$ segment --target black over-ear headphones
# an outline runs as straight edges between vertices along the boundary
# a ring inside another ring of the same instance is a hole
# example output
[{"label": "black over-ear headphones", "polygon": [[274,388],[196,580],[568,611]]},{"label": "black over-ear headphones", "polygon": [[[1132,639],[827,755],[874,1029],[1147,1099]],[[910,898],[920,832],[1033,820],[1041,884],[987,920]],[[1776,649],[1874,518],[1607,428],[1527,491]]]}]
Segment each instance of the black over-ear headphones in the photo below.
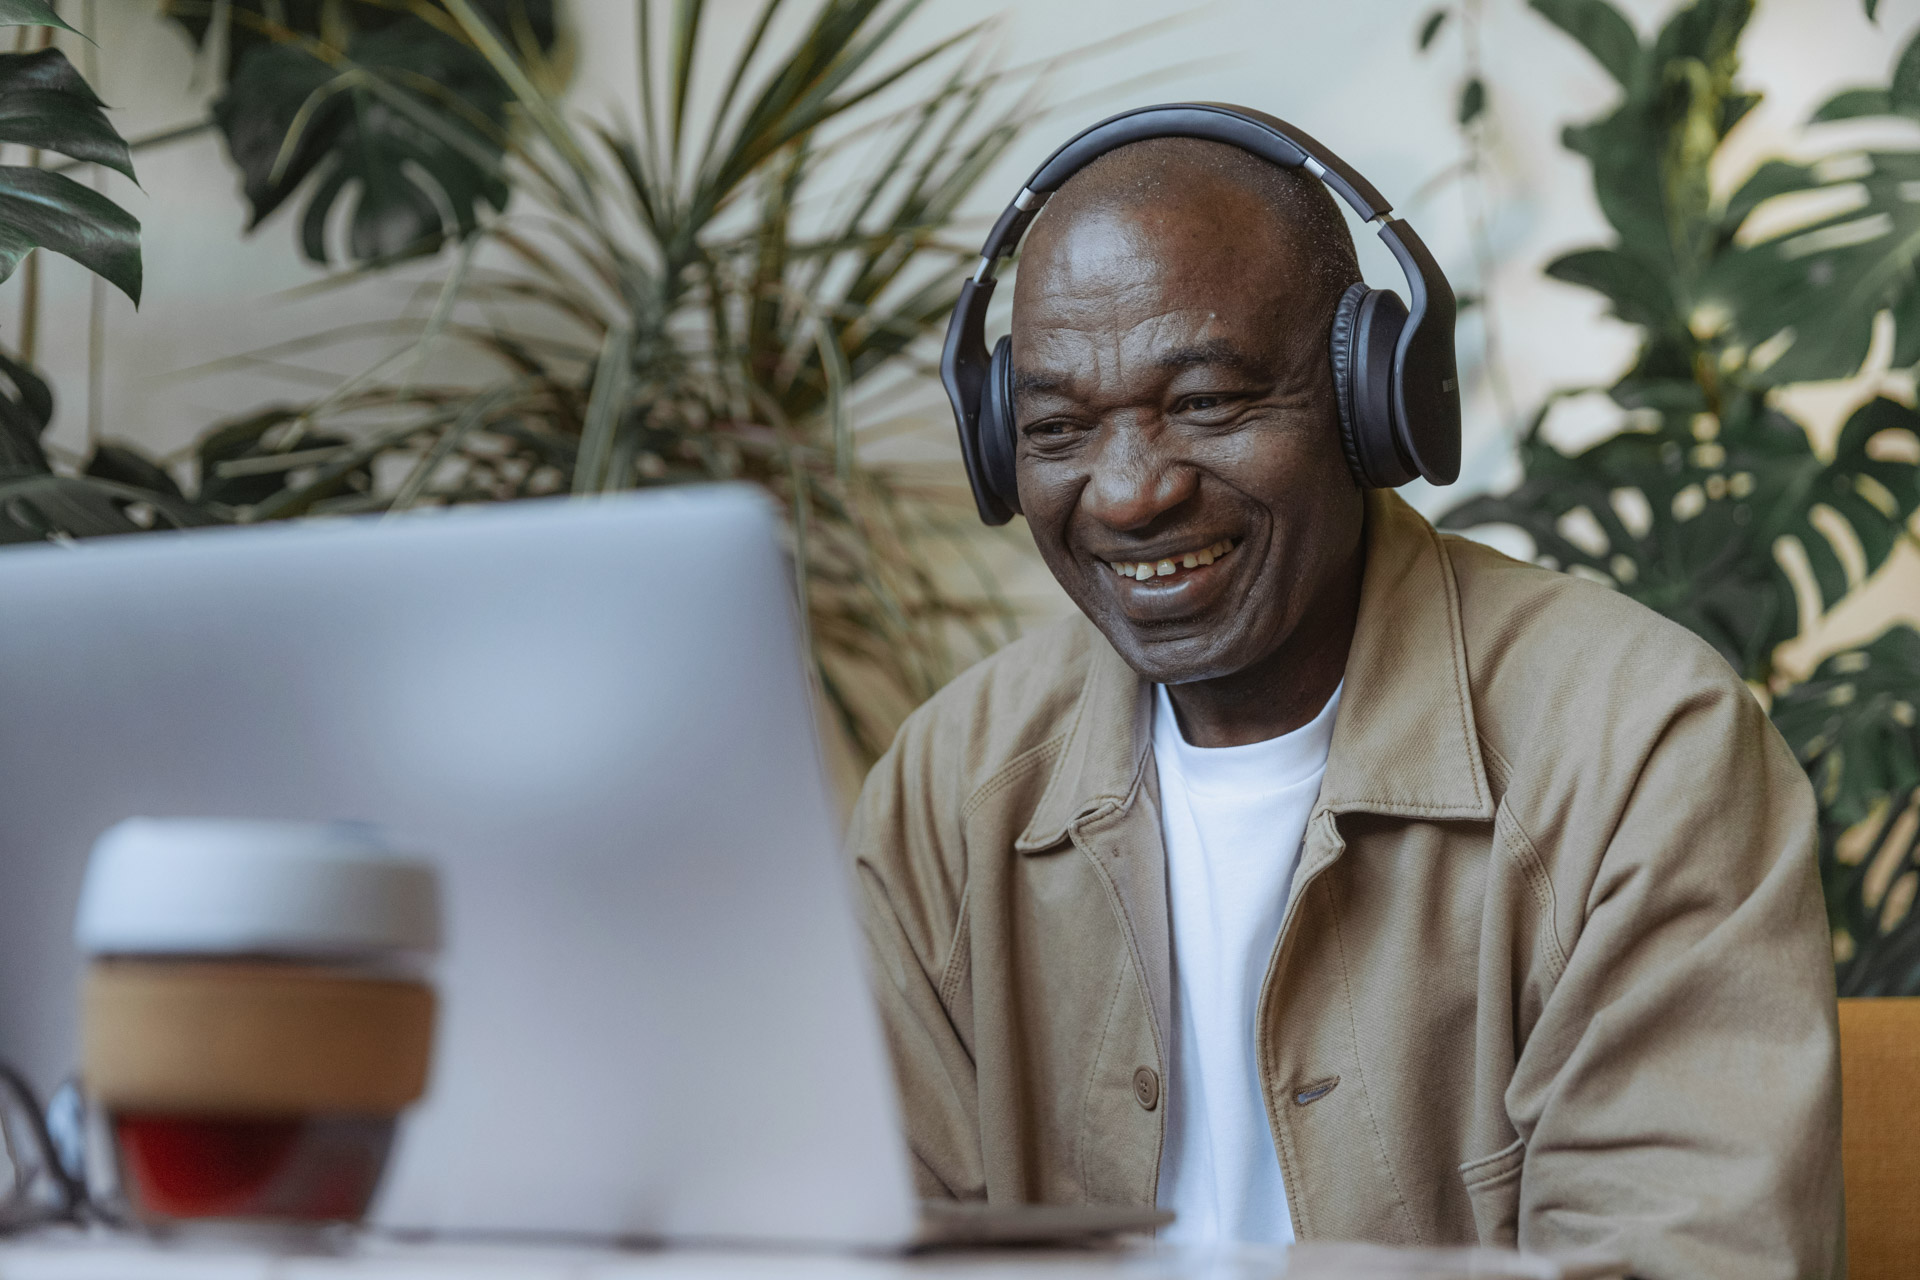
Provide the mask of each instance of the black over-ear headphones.
[{"label": "black over-ear headphones", "polygon": [[1365,487],[1393,488],[1419,476],[1441,485],[1456,479],[1460,461],[1460,409],[1454,346],[1456,299],[1442,272],[1411,226],[1389,216],[1392,207],[1361,175],[1305,133],[1265,113],[1222,104],[1178,103],[1139,108],[1104,120],[1071,139],[1044,162],[989,232],[977,270],[963,286],[949,325],[941,365],[942,379],[954,409],[965,463],[980,516],[990,525],[1004,524],[1018,511],[1010,339],[1002,336],[990,356],[985,345],[985,318],[999,260],[1012,252],[1039,209],[1068,179],[1106,152],[1131,143],[1159,137],[1188,137],[1226,143],[1285,168],[1307,167],[1371,224],[1398,260],[1410,289],[1411,309],[1393,292],[1355,283],[1339,300],[1331,329],[1331,356],[1342,441],[1354,478]]}]

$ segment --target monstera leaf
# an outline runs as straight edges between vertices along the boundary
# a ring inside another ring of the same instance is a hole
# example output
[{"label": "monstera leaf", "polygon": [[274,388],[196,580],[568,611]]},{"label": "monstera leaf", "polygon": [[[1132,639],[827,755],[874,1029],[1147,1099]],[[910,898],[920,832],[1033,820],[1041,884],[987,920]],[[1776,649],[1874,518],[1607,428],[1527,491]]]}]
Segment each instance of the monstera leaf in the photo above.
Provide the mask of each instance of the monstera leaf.
[{"label": "monstera leaf", "polygon": [[1735,46],[1752,12],[1752,0],[1704,0],[1677,10],[1650,45],[1641,46],[1627,20],[1603,0],[1534,0],[1532,7],[1578,40],[1625,90],[1617,107],[1604,118],[1564,130],[1564,145],[1589,160],[1599,207],[1619,236],[1612,263],[1599,267],[1642,296],[1648,281],[1657,281],[1682,298],[1714,247],[1704,231],[1711,198],[1700,149],[1710,150],[1759,99],[1734,88]]},{"label": "monstera leaf", "polygon": [[1826,659],[1808,680],[1784,692],[1773,704],[1772,718],[1808,770],[1821,800],[1822,872],[1836,941],[1837,975],[1841,995],[1897,995],[1920,991],[1920,929],[1913,928],[1915,891],[1920,887],[1920,676],[1920,631],[1899,625],[1867,645]]},{"label": "monstera leaf", "polygon": [[1624,431],[1576,455],[1563,454],[1534,429],[1522,444],[1525,479],[1512,493],[1470,499],[1443,515],[1441,525],[1455,529],[1498,524],[1519,526],[1554,565],[1601,580],[1696,631],[1748,678],[1766,679],[1774,648],[1797,633],[1800,613],[1795,584],[1775,553],[1781,538],[1802,548],[1821,610],[1830,609],[1863,576],[1884,564],[1920,501],[1920,414],[1884,397],[1867,403],[1844,426],[1831,461],[1821,462],[1799,424],[1754,399],[1738,414],[1710,415],[1692,384],[1624,384],[1617,397],[1663,399],[1670,408],[1659,431]]},{"label": "monstera leaf", "polygon": [[[439,12],[436,26],[444,32],[454,30],[438,0],[421,0],[420,7],[387,0],[228,0],[224,6],[211,0],[162,0],[161,10],[184,29],[198,47],[218,34],[223,54],[223,78],[230,82],[253,51],[286,42],[311,40],[341,48],[357,33],[370,33],[415,23],[408,11],[416,7]],[[553,48],[556,37],[554,0],[476,0],[480,11],[518,44],[542,51]]]},{"label": "monstera leaf", "polygon": [[[33,249],[46,248],[70,257],[109,281],[138,303],[143,282],[138,220],[110,200],[67,176],[28,166],[0,166],[0,281],[6,280]],[[108,122],[101,102],[60,50],[51,48],[31,54],[0,54],[0,143],[12,143],[108,166],[132,178],[134,173],[127,145]],[[51,15],[31,16],[46,6],[13,1],[0,7],[0,24],[64,25]]]},{"label": "monstera leaf", "polygon": [[144,490],[152,494],[184,502],[185,497],[173,476],[134,445],[103,442],[97,446],[83,468],[83,475],[111,483]]},{"label": "monstera leaf", "polygon": [[[262,513],[301,514],[320,501],[349,492],[366,492],[373,484],[367,457],[352,450],[352,441],[336,433],[307,430],[299,437],[298,448],[305,456],[328,455],[315,470],[324,473],[293,486],[298,468],[265,466],[289,458],[269,437],[301,419],[299,410],[276,405],[219,426],[203,436],[196,447],[195,466],[199,477],[197,501],[210,510],[243,513],[252,518]],[[331,456],[328,451],[337,451],[346,458]]]},{"label": "monstera leaf", "polygon": [[[227,10],[226,87],[213,112],[238,166],[256,227],[305,188],[308,192],[299,238],[307,258],[324,264],[330,257],[325,231],[337,208],[349,205],[347,253],[360,263],[431,251],[474,230],[481,204],[503,208],[509,191],[501,167],[510,92],[486,58],[457,34],[458,28],[432,0],[410,7],[364,0],[236,0]],[[551,47],[555,38],[553,0],[486,0],[478,8],[532,57]],[[212,11],[201,0],[170,0],[168,11],[202,45],[213,36]]]},{"label": "monstera leaf", "polygon": [[124,446],[103,446],[89,463],[87,478],[53,474],[39,439],[53,416],[53,398],[49,386],[35,372],[0,352],[0,466],[0,544],[42,541],[56,537],[86,537],[138,532],[158,526],[177,527],[209,523],[211,518],[185,501],[165,471]]},{"label": "monstera leaf", "polygon": [[[1520,444],[1524,478],[1511,493],[1461,502],[1439,521],[1452,529],[1505,523],[1527,532],[1543,562],[1607,583],[1702,635],[1745,677],[1773,688],[1772,717],[1813,779],[1820,803],[1823,873],[1842,994],[1920,994],[1920,918],[1913,914],[1920,858],[1920,634],[1904,626],[1827,661],[1804,683],[1782,683],[1773,656],[1807,612],[1826,613],[1886,561],[1920,510],[1920,412],[1881,397],[1854,410],[1826,458],[1769,394],[1786,382],[1843,377],[1862,365],[1879,311],[1893,311],[1897,365],[1920,363],[1920,300],[1911,265],[1920,251],[1920,152],[1888,152],[1763,165],[1727,199],[1716,199],[1709,175],[1727,133],[1758,99],[1735,84],[1734,45],[1752,9],[1749,0],[1699,0],[1676,11],[1650,46],[1606,0],[1534,0],[1533,6],[1580,41],[1621,82],[1623,99],[1605,118],[1566,131],[1566,144],[1591,162],[1598,204],[1618,235],[1615,243],[1566,255],[1547,268],[1555,278],[1603,293],[1619,318],[1643,329],[1642,349],[1610,395],[1629,415],[1626,431],[1570,455],[1544,439],[1545,408]],[[1903,53],[1890,88],[1849,90],[1823,107],[1819,119],[1894,114],[1920,119],[1920,42]],[[1759,238],[1751,230],[1764,205],[1790,195],[1818,212]]]},{"label": "monstera leaf", "polygon": [[[1920,364],[1920,289],[1915,288],[1914,261],[1920,250],[1920,151],[1839,154],[1814,164],[1771,163],[1762,167],[1729,204],[1730,219],[1741,219],[1762,204],[1779,196],[1794,196],[1809,208],[1832,211],[1789,226],[1726,255],[1716,267],[1709,298],[1733,318],[1732,336],[1747,347],[1766,350],[1770,358],[1757,372],[1770,383],[1842,378],[1853,374],[1866,358],[1876,314],[1890,309],[1895,323],[1895,366]],[[1834,97],[1814,114],[1815,123],[1872,116],[1896,116],[1920,121],[1920,37],[1901,53],[1888,87],[1848,90]]]},{"label": "monstera leaf", "polygon": [[1843,378],[1858,371],[1867,356],[1876,315],[1891,308],[1895,324],[1894,365],[1904,367],[1920,362],[1920,290],[1915,289],[1914,260],[1920,249],[1920,152],[1869,153],[1844,164],[1793,165],[1775,161],[1751,180],[1765,186],[1764,197],[1802,192],[1825,197],[1824,208],[1840,203],[1844,210],[1724,255],[1704,296],[1732,318],[1731,336],[1745,347],[1768,354],[1752,371],[1771,384]]},{"label": "monstera leaf", "polygon": [[[1449,528],[1504,522],[1526,530],[1540,553],[1561,567],[1600,578],[1703,635],[1750,679],[1767,679],[1774,648],[1797,633],[1801,611],[1794,581],[1775,553],[1783,543],[1802,552],[1818,610],[1825,611],[1885,560],[1920,502],[1920,416],[1891,400],[1875,399],[1852,415],[1830,460],[1817,457],[1802,427],[1767,402],[1765,389],[1806,366],[1776,340],[1770,364],[1738,336],[1804,330],[1807,350],[1854,342],[1852,316],[1810,287],[1803,264],[1794,280],[1761,269],[1761,262],[1789,260],[1778,243],[1741,249],[1734,233],[1767,199],[1803,187],[1808,170],[1778,162],[1764,167],[1727,201],[1714,201],[1707,176],[1718,145],[1757,98],[1735,84],[1735,45],[1751,12],[1750,0],[1702,0],[1678,10],[1648,46],[1605,0],[1536,0],[1534,7],[1576,37],[1621,81],[1624,99],[1606,118],[1567,131],[1566,144],[1590,159],[1598,202],[1620,236],[1614,245],[1571,253],[1550,265],[1550,275],[1604,293],[1621,319],[1642,327],[1646,339],[1634,366],[1611,394],[1642,423],[1573,457],[1563,454],[1534,429],[1521,444],[1525,478],[1511,494],[1469,500],[1442,517]],[[1850,230],[1851,240],[1803,257],[1824,264],[1815,279],[1858,281],[1864,270],[1830,261],[1868,243]],[[1858,312],[1860,354],[1878,301]],[[1920,186],[1889,166],[1887,184]],[[1719,321],[1699,323],[1717,301]]]},{"label": "monstera leaf", "polygon": [[53,400],[50,387],[32,370],[0,352],[0,377],[4,377],[4,385],[0,387],[0,477],[46,473],[50,468],[39,440],[52,418]]},{"label": "monstera leaf", "polygon": [[184,528],[214,523],[206,514],[185,503],[135,487],[98,479],[49,474],[0,478],[0,544],[141,533],[157,528]]},{"label": "monstera leaf", "polygon": [[1600,0],[1531,0],[1531,7],[1575,39],[1626,89],[1632,90],[1646,63],[1632,24],[1617,10]]},{"label": "monstera leaf", "polygon": [[1615,243],[1567,254],[1547,266],[1549,276],[1605,294],[1618,318],[1643,328],[1646,338],[1634,375],[1643,380],[1691,380],[1699,341],[1691,329],[1702,284],[1732,236],[1712,196],[1707,163],[1720,141],[1759,99],[1735,85],[1735,46],[1752,12],[1751,0],[1706,0],[1678,9],[1651,42],[1642,46],[1628,20],[1604,0],[1533,0],[1532,7],[1578,40],[1622,87],[1621,101],[1603,118],[1565,129],[1563,142],[1590,163],[1596,200],[1617,235]]},{"label": "monstera leaf", "polygon": [[[1522,444],[1523,481],[1510,494],[1472,498],[1448,511],[1439,523],[1455,530],[1502,523],[1525,530],[1545,563],[1607,583],[1702,635],[1743,673],[1762,663],[1783,631],[1790,636],[1797,619],[1791,582],[1774,562],[1756,514],[1761,486],[1752,471],[1729,472],[1725,448],[1712,441],[1706,453],[1686,427],[1676,424],[1654,432],[1623,432],[1575,455],[1564,454],[1534,429]],[[1767,442],[1774,457],[1766,487],[1773,497],[1792,486],[1791,461],[1818,467],[1796,427],[1793,436]]]}]

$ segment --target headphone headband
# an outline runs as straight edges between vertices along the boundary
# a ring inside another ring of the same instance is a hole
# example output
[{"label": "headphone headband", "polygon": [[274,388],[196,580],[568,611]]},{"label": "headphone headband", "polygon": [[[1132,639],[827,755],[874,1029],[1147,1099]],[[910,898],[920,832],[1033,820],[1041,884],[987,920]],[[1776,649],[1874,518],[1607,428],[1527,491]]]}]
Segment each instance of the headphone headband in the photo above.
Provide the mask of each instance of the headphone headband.
[{"label": "headphone headband", "polygon": [[1285,168],[1306,167],[1342,197],[1369,224],[1391,213],[1391,205],[1365,178],[1305,132],[1266,114],[1210,102],[1151,106],[1126,111],[1087,128],[1059,148],[1041,164],[989,233],[981,255],[991,263],[1010,253],[1044,204],[1067,180],[1106,153],[1135,142],[1162,137],[1185,137],[1224,143]]},{"label": "headphone headband", "polygon": [[[1391,379],[1383,403],[1355,410],[1380,416],[1384,438],[1358,445],[1347,439],[1348,454],[1362,482],[1388,488],[1419,475],[1442,485],[1457,478],[1460,452],[1458,387],[1453,346],[1455,298],[1442,272],[1410,225],[1391,217],[1391,205],[1362,175],[1302,130],[1262,112],[1216,103],[1173,103],[1134,109],[1103,120],[1070,139],[1042,163],[988,233],[975,274],[961,286],[942,358],[942,378],[954,407],[968,473],[982,518],[989,524],[1005,523],[1018,509],[1017,491],[1011,482],[1014,447],[1009,369],[1001,369],[993,386],[989,374],[1006,361],[987,352],[983,327],[999,260],[1010,254],[1047,200],[1074,175],[1111,150],[1158,137],[1184,137],[1224,143],[1285,168],[1307,168],[1375,228],[1405,273],[1411,296],[1391,350]],[[1341,386],[1343,431],[1361,429],[1347,420],[1348,390]],[[983,398],[994,401],[995,423],[982,423]],[[1344,366],[1336,353],[1336,372],[1359,376],[1364,369]],[[1364,367],[1368,342],[1354,359]]]}]

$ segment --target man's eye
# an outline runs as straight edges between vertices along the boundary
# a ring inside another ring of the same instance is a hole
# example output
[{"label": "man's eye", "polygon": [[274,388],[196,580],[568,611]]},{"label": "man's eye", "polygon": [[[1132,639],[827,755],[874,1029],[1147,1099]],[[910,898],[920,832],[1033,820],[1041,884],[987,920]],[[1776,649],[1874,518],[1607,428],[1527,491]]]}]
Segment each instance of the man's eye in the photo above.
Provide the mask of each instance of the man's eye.
[{"label": "man's eye", "polygon": [[1060,438],[1072,432],[1072,424],[1055,420],[1031,423],[1023,429],[1023,433],[1030,438]]},{"label": "man's eye", "polygon": [[1184,397],[1176,407],[1177,412],[1190,413],[1202,413],[1222,407],[1227,401],[1227,396],[1203,394]]}]

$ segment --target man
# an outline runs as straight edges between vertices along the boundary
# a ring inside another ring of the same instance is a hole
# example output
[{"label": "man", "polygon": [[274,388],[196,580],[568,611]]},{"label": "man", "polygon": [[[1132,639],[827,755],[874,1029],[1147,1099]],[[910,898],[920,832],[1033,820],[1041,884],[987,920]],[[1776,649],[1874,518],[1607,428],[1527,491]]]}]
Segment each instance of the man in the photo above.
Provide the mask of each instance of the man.
[{"label": "man", "polygon": [[1807,782],[1748,691],[1708,645],[1617,594],[1437,533],[1392,492],[1359,488],[1343,455],[1327,351],[1335,301],[1359,275],[1345,226],[1317,181],[1214,142],[1160,138],[1113,150],[1065,183],[1025,244],[1014,301],[1012,347],[1018,495],[1041,555],[1084,616],[1031,635],[961,677],[912,717],[867,782],[851,833],[878,983],[924,1192],[997,1201],[1161,1203],[1185,1238],[1502,1244],[1617,1254],[1641,1277],[1829,1276],[1841,1266],[1835,1008]]}]

